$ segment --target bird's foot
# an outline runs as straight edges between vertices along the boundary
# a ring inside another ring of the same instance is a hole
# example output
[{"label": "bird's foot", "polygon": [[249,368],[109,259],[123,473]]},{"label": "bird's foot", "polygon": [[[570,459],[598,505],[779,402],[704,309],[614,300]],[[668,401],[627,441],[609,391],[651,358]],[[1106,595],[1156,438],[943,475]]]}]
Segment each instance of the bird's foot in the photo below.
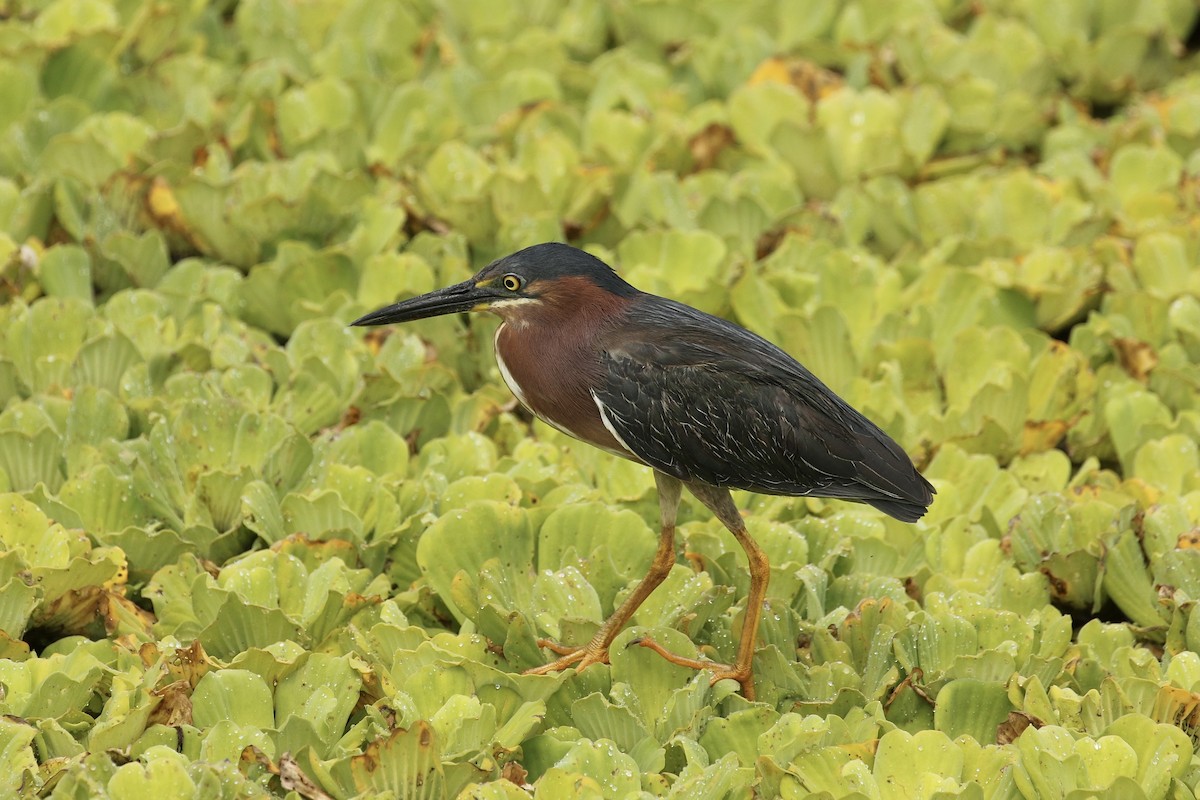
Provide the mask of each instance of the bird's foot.
[{"label": "bird's foot", "polygon": [[710,685],[724,679],[733,679],[740,684],[743,697],[752,702],[755,698],[752,669],[750,665],[741,666],[724,664],[712,661],[688,658],[672,653],[651,639],[642,637],[631,641],[628,646],[638,645],[651,650],[670,663],[683,667],[698,670],[708,670],[713,673]]},{"label": "bird's foot", "polygon": [[546,639],[538,638],[538,646],[563,656],[553,662],[526,670],[523,674],[532,675],[548,674],[561,671],[574,666],[577,672],[597,663],[608,663],[609,659],[607,647],[600,646],[593,642],[578,648],[568,646]]}]

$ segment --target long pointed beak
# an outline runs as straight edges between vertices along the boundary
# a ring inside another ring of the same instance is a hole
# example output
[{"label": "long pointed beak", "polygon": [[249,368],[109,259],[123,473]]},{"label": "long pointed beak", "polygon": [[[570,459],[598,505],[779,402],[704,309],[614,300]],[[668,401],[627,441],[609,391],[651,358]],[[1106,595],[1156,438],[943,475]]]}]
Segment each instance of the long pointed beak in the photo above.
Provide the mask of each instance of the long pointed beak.
[{"label": "long pointed beak", "polygon": [[369,326],[405,322],[443,315],[471,311],[490,300],[494,299],[494,293],[486,288],[478,287],[470,280],[387,306],[367,314],[352,322],[352,326]]}]

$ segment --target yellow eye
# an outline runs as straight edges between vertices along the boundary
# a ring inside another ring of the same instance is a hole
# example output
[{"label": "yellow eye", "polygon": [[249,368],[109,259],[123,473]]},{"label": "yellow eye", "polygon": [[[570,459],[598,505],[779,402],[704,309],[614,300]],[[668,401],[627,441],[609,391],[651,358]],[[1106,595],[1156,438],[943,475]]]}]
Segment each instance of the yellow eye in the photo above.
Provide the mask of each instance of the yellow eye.
[{"label": "yellow eye", "polygon": [[505,289],[512,292],[518,291],[522,285],[521,279],[517,276],[512,274],[509,274],[502,277],[502,284]]}]

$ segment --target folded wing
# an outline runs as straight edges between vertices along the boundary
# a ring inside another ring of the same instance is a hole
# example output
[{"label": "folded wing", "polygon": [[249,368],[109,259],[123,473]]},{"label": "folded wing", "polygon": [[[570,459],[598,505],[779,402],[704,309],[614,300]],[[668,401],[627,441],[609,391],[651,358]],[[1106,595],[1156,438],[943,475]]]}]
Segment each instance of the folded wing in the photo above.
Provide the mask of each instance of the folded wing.
[{"label": "folded wing", "polygon": [[903,521],[914,521],[925,513],[934,492],[899,445],[779,348],[737,326],[669,300],[650,296],[631,310],[622,327],[605,344],[602,371],[607,380],[594,394],[608,427],[647,464],[682,480],[779,495],[808,495],[866,502]]}]

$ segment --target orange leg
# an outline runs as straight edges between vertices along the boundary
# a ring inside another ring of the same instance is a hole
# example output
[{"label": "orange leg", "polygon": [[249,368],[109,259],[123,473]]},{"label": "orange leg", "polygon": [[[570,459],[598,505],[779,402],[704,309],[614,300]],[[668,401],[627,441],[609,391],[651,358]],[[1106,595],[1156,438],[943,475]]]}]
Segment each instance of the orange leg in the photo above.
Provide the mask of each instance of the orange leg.
[{"label": "orange leg", "polygon": [[539,645],[563,656],[558,660],[527,670],[524,674],[544,674],[563,670],[574,665],[579,671],[595,663],[607,663],[609,646],[644,601],[665,579],[675,563],[674,539],[676,519],[682,484],[676,479],[655,470],[654,474],[659,496],[661,523],[660,542],[649,571],[635,589],[601,627],[589,643],[581,648],[571,649],[547,640],[539,640]]},{"label": "orange leg", "polygon": [[750,587],[740,640],[735,661],[730,665],[684,658],[670,653],[652,641],[642,640],[638,643],[655,651],[671,662],[689,668],[714,670],[713,682],[726,678],[733,678],[741,684],[743,696],[750,700],[755,699],[752,665],[755,642],[770,574],[767,556],[749,535],[744,523],[727,490],[703,484],[688,484],[689,490],[711,510],[739,542],[747,554],[750,574]]}]

